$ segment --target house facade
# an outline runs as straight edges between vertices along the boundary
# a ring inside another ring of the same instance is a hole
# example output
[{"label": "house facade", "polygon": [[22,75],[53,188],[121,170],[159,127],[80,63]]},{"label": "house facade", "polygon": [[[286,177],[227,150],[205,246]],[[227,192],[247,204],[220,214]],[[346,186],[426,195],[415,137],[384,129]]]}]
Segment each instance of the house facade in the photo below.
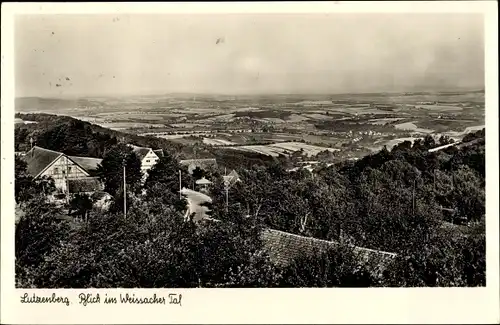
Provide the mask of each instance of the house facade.
[{"label": "house facade", "polygon": [[[78,160],[59,152],[54,151],[35,146],[23,156],[27,164],[27,172],[35,178],[47,176],[53,179],[57,189],[64,193],[68,193],[68,182],[71,180],[86,179],[90,177],[90,171],[79,163]],[[88,158],[93,160],[94,164],[101,159],[93,158]]]},{"label": "house facade", "polygon": [[158,154],[153,149],[149,148],[133,146],[130,147],[132,147],[134,152],[137,156],[141,162],[141,170],[143,177],[144,181],[147,176],[148,171],[158,162],[160,158]]},{"label": "house facade", "polygon": [[49,176],[53,178],[55,183],[56,187],[60,189],[64,192],[66,192],[68,188],[68,180],[85,178],[91,176],[84,169],[75,163],[68,157],[64,155],[62,155],[57,159],[45,170],[39,176]]}]

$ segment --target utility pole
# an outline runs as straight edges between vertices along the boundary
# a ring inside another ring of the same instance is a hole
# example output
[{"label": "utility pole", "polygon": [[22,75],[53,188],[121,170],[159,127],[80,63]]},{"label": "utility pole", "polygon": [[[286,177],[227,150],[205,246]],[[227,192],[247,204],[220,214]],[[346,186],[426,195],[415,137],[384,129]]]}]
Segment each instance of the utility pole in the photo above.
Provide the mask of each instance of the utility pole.
[{"label": "utility pole", "polygon": [[415,178],[413,183],[412,200],[412,213],[414,216],[415,212],[415,190],[416,178]]},{"label": "utility pole", "polygon": [[226,207],[226,212],[228,212],[228,192],[230,184],[230,181],[225,178],[224,177],[224,182],[223,180],[225,193]]},{"label": "utility pole", "polygon": [[436,169],[434,169],[433,178],[434,176],[434,185],[433,183],[434,187],[434,191],[436,191]]},{"label": "utility pole", "polygon": [[123,186],[124,204],[124,218],[126,218],[127,210],[127,204],[126,199],[127,195],[126,188],[126,166],[125,159],[123,159]]},{"label": "utility pole", "polygon": [[[228,182],[225,178],[224,180],[224,185],[226,201],[226,214],[228,211],[228,196],[229,184],[229,180]],[[227,170],[225,166],[225,171],[224,176],[227,176]]]},{"label": "utility pole", "polygon": [[228,185],[229,184],[225,185],[226,201],[226,212],[228,212],[228,193],[229,187]]},{"label": "utility pole", "polygon": [[30,140],[30,149],[33,149],[33,139],[31,136],[29,142]]},{"label": "utility pole", "polygon": [[68,159],[67,157],[63,157],[65,162],[64,177],[65,177],[66,195],[66,201],[68,205],[69,203],[69,197],[70,193],[69,190],[68,173]]},{"label": "utility pole", "polygon": [[179,171],[179,198],[182,199],[182,193],[181,195],[182,185],[182,173],[180,169]]}]

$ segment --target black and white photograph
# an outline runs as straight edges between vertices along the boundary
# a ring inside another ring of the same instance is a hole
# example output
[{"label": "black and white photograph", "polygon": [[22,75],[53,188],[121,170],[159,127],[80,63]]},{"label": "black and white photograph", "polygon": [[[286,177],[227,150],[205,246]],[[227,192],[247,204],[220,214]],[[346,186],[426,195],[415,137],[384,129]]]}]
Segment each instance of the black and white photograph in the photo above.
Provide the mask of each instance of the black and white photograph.
[{"label": "black and white photograph", "polygon": [[14,16],[14,87],[15,247],[15,287],[21,289],[202,288],[345,288],[486,287],[486,258],[485,77],[485,16],[475,12],[408,13],[180,13],[122,13],[110,14],[24,14]]}]

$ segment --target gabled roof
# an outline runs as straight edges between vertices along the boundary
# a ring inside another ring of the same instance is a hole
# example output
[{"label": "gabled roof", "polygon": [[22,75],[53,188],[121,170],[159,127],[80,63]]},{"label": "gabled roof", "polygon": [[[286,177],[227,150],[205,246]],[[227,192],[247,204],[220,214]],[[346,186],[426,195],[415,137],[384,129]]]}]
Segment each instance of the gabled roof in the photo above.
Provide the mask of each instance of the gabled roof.
[{"label": "gabled roof", "polygon": [[216,160],[217,159],[190,159],[186,160],[180,160],[179,162],[181,165],[188,166],[188,172],[192,174],[192,171],[198,167],[202,169],[205,169],[210,167],[214,167],[217,165]]},{"label": "gabled roof", "polygon": [[77,179],[68,179],[68,188],[70,193],[76,193],[91,192],[102,191],[103,189],[103,185],[97,177],[85,177],[87,178]]},{"label": "gabled roof", "polygon": [[228,175],[223,176],[224,184],[225,182],[226,186],[228,185],[232,185],[240,180],[239,176],[235,170],[232,170],[230,174]]},{"label": "gabled roof", "polygon": [[88,171],[96,170],[98,166],[102,161],[103,160],[99,158],[87,157],[69,156],[70,159],[83,168]]},{"label": "gabled roof", "polygon": [[35,146],[23,156],[24,160],[27,162],[27,170],[29,174],[35,177],[38,176],[58,159],[63,156],[67,157],[70,160],[80,167],[86,172],[97,168],[97,164],[101,162],[102,159],[87,157],[83,157],[67,156],[63,153],[43,148]]},{"label": "gabled roof", "polygon": [[152,150],[151,148],[141,147],[136,146],[132,145],[133,151],[141,161],[142,161],[147,154]]},{"label": "gabled roof", "polygon": [[212,182],[204,177],[200,179],[195,182],[197,185],[201,185],[212,184]]},{"label": "gabled roof", "polygon": [[232,170],[230,174],[227,176],[232,176],[234,180],[235,179],[239,179],[239,177],[238,173],[234,170]]},{"label": "gabled roof", "polygon": [[24,158],[27,164],[27,172],[32,176],[36,177],[48,167],[61,156],[63,155],[63,153],[54,151],[36,146],[34,146],[29,152],[24,155]]},{"label": "gabled roof", "polygon": [[[272,261],[278,265],[282,266],[286,266],[293,262],[296,258],[303,256],[311,256],[315,254],[327,251],[338,247],[340,243],[336,242],[323,240],[311,237],[306,237],[277,230],[271,229],[264,229],[261,234],[264,248],[268,253]],[[397,255],[394,253],[385,252],[359,247],[354,247],[354,251],[361,259],[366,261],[371,260],[376,260],[378,266],[382,269],[386,263],[393,259]]]},{"label": "gabled roof", "polygon": [[163,157],[164,155],[163,150],[161,149],[156,149],[158,150],[153,150],[155,154],[159,157]]},{"label": "gabled roof", "polygon": [[[261,231],[260,237],[262,241],[264,251],[266,251],[273,263],[281,267],[285,267],[289,265],[296,259],[303,256],[312,256],[315,254],[325,252],[332,249],[338,248],[340,244],[337,242],[324,240],[312,237],[307,237],[273,229],[266,228]],[[351,246],[354,253],[359,259],[366,262],[371,261],[375,267],[370,270],[374,275],[380,275],[391,261],[397,256],[397,254],[355,246]],[[206,216],[205,220],[212,222],[221,222],[221,220],[216,219]]]}]

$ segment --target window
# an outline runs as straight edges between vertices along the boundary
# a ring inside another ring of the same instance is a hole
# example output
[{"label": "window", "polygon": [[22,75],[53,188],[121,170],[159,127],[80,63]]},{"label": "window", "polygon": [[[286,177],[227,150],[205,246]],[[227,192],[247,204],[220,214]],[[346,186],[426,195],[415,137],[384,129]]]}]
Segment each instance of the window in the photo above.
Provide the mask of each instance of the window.
[{"label": "window", "polygon": [[150,162],[149,158],[147,161],[146,159],[146,163],[149,163]]},{"label": "window", "polygon": [[68,168],[68,173],[71,173],[72,172],[72,168],[70,165]]},{"label": "window", "polygon": [[57,167],[55,167],[53,171],[54,174],[58,174],[59,171]]}]

